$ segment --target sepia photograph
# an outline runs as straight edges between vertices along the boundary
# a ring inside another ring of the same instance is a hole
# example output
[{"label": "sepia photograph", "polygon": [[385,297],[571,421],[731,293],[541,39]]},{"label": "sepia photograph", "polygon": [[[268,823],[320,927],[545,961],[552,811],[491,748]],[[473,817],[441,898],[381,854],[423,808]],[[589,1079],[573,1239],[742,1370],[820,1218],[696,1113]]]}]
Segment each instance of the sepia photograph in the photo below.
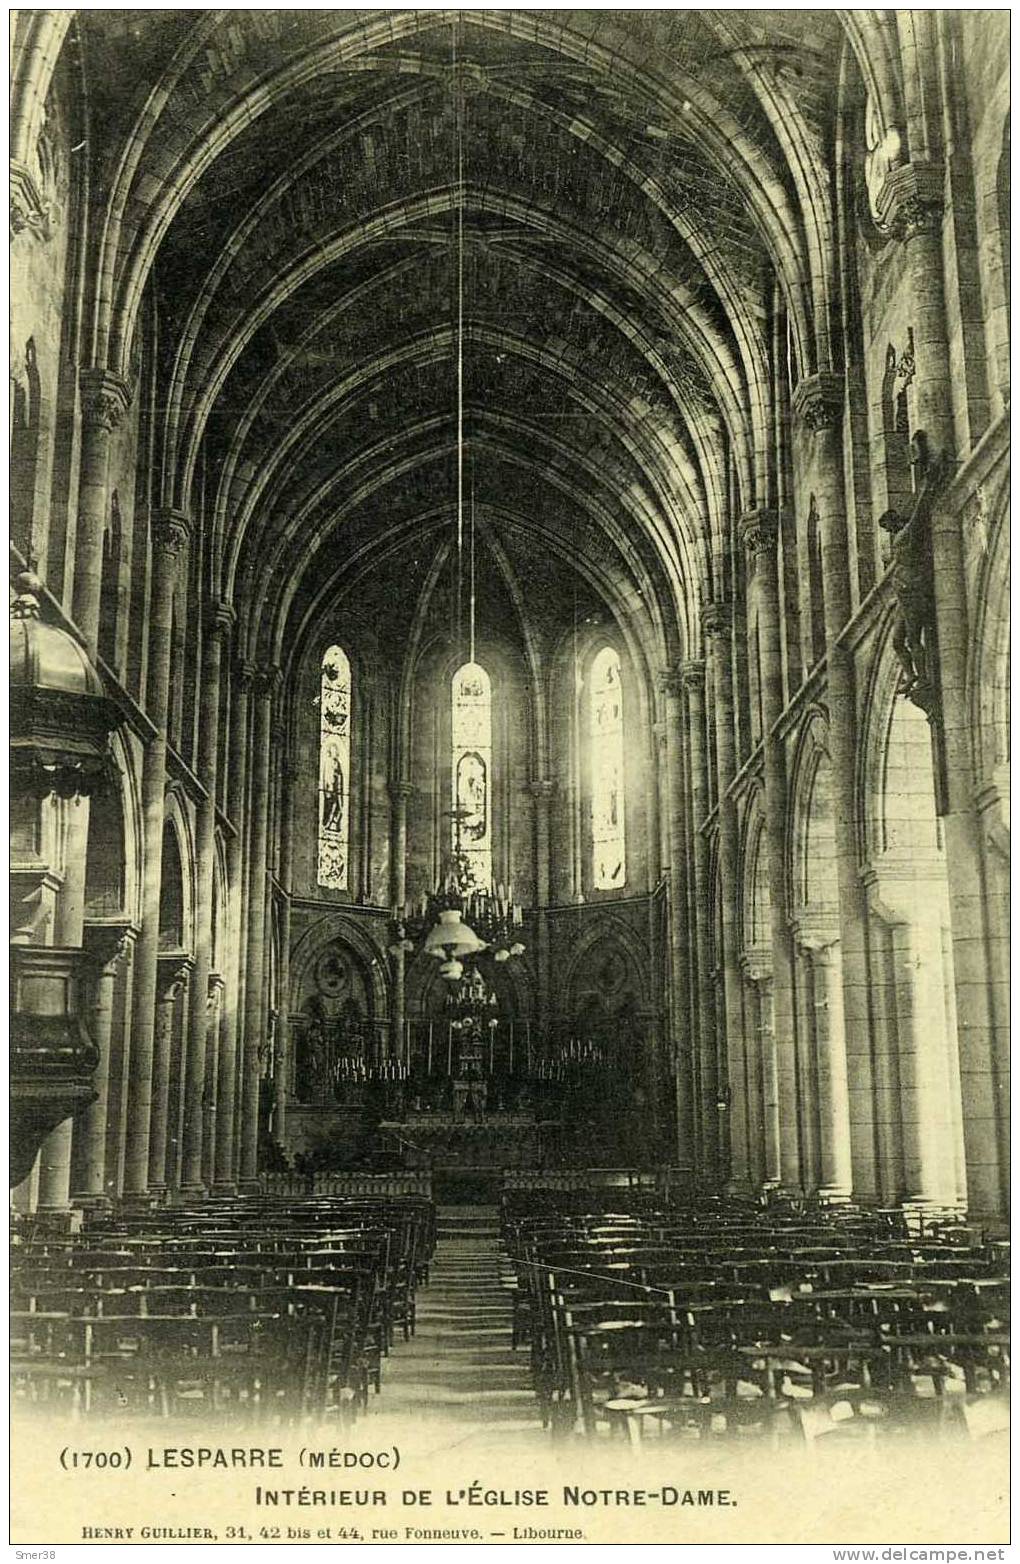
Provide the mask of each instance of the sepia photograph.
[{"label": "sepia photograph", "polygon": [[82,1547],[684,1545],[808,1545],[817,1559],[1007,1559],[1009,1538],[1010,13],[1007,9],[143,8],[10,12],[10,1543],[19,1559],[71,1560]]}]

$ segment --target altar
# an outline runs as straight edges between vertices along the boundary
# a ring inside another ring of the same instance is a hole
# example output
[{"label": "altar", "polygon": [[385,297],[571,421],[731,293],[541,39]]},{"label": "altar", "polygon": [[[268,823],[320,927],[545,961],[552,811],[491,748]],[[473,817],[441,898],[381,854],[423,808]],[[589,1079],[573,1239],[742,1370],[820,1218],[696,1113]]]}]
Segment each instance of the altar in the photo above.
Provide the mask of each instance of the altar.
[{"label": "altar", "polygon": [[378,1127],[398,1144],[405,1165],[412,1168],[469,1169],[532,1168],[558,1161],[562,1153],[562,1124],[558,1121],[539,1121],[531,1114],[488,1112],[478,1117],[467,1109],[463,1111],[410,1114],[398,1120],[384,1120]]}]

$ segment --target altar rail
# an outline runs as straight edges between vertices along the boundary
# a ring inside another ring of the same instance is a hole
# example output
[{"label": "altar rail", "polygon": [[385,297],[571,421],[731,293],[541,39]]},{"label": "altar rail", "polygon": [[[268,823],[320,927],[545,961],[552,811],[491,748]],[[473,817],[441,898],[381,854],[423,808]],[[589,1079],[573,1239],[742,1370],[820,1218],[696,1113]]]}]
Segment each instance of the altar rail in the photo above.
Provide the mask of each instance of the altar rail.
[{"label": "altar rail", "polygon": [[503,1169],[503,1191],[522,1190],[555,1190],[578,1191],[611,1188],[642,1189],[667,1195],[680,1182],[681,1169],[661,1167],[653,1169],[619,1168],[595,1168]]},{"label": "altar rail", "polygon": [[309,1174],[290,1172],[265,1172],[260,1175],[261,1189],[268,1195],[293,1196],[382,1196],[419,1195],[427,1199],[432,1198],[432,1180],[430,1170],[412,1169],[380,1173],[336,1172],[321,1171]]}]

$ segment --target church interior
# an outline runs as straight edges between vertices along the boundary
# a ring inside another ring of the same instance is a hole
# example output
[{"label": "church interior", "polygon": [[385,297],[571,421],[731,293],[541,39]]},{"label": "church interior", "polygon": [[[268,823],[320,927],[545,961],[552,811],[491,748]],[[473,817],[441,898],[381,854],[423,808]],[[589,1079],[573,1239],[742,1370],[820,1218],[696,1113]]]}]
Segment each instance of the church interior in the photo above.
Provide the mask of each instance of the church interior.
[{"label": "church interior", "polygon": [[[277,1416],[467,1415],[538,1438],[796,1438],[916,1417],[964,1439],[998,1425],[1008,1384],[1009,358],[1009,17],[1005,11],[23,10],[13,30],[11,148],[11,1153],[15,1400],[26,1408]],[[492,1335],[466,1395],[425,1375],[470,1318]]]}]

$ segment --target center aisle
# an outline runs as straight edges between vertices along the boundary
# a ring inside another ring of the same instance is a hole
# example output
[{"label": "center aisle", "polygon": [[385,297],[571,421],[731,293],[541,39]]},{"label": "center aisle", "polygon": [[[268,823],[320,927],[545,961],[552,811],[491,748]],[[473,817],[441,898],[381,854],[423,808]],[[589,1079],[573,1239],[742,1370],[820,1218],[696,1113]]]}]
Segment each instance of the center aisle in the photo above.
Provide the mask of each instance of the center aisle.
[{"label": "center aisle", "polygon": [[549,1434],[542,1429],[530,1380],[528,1349],[511,1350],[512,1298],[503,1278],[512,1274],[501,1250],[496,1207],[456,1206],[438,1208],[438,1239],[427,1287],[418,1290],[416,1335],[408,1342],[396,1341],[384,1363],[381,1396],[372,1396],[363,1432],[392,1434],[395,1444],[412,1433],[438,1450],[470,1437],[472,1448],[525,1444],[548,1449]]}]

